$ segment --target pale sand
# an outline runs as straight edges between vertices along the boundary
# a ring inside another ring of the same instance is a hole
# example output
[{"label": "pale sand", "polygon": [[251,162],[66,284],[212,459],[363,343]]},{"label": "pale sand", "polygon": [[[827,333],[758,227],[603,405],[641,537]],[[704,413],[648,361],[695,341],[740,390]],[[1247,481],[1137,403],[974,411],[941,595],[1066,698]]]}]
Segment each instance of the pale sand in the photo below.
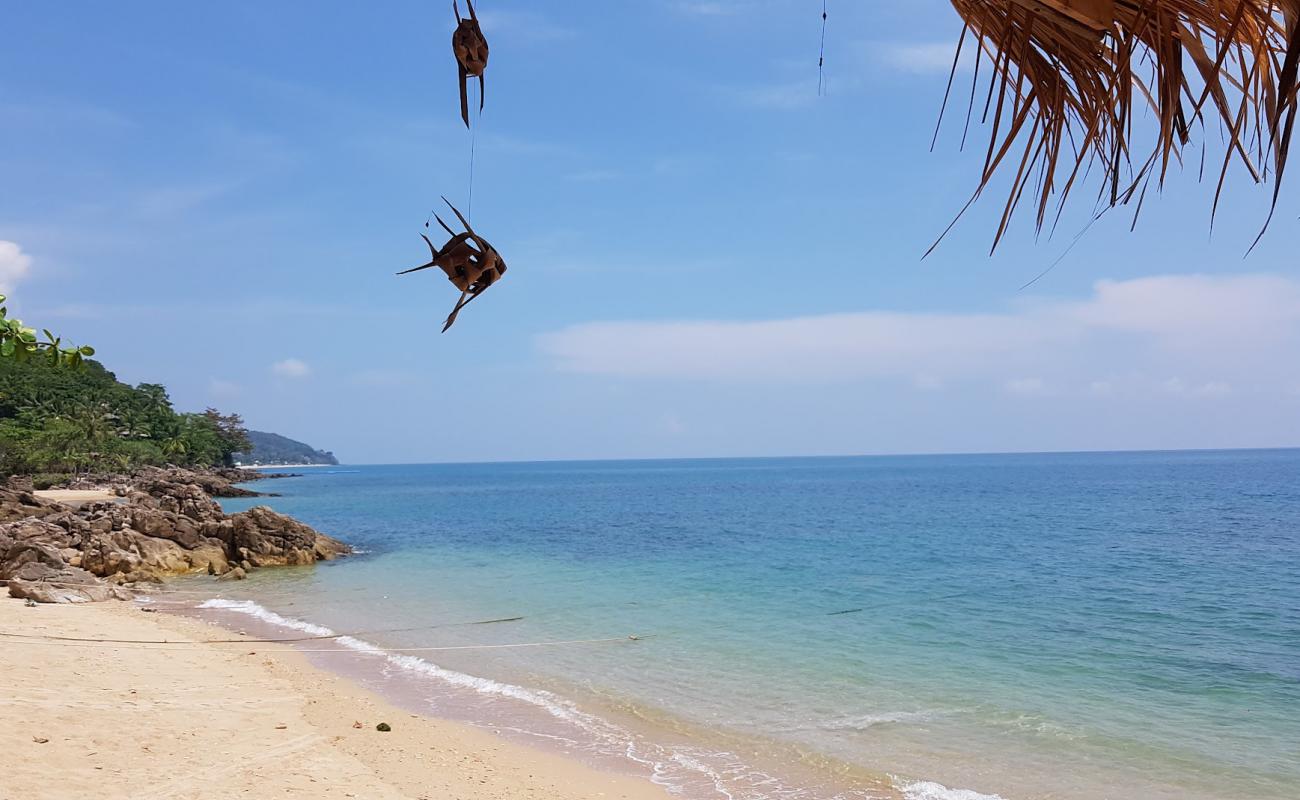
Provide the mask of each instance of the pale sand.
[{"label": "pale sand", "polygon": [[[646,780],[603,773],[566,758],[507,741],[470,726],[410,715],[339,677],[316,669],[294,652],[256,653],[256,644],[175,648],[131,646],[28,644],[0,636],[0,753],[5,754],[0,796],[28,800],[144,800],[326,798],[373,800],[472,800],[516,798],[667,800],[668,792]],[[26,607],[19,600],[0,599],[0,632],[76,637],[159,640],[229,638],[229,632],[193,620],[142,611],[133,603]],[[374,730],[381,720],[393,726],[389,734]]]},{"label": "pale sand", "polygon": [[40,490],[32,492],[37,497],[62,503],[73,508],[78,508],[88,503],[104,501],[118,501],[120,498],[110,490],[81,490],[55,489],[53,490]]}]

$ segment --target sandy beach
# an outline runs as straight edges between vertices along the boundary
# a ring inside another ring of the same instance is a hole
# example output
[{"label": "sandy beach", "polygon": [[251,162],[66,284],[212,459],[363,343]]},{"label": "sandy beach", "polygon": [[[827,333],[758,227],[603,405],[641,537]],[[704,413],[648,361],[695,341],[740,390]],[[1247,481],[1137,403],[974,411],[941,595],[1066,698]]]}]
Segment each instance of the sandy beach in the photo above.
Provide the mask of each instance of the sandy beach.
[{"label": "sandy beach", "polygon": [[[599,772],[575,761],[510,742],[465,725],[416,716],[393,707],[342,678],[316,669],[291,650],[259,651],[255,644],[166,646],[96,644],[6,637],[0,649],[0,748],[7,756],[1,795],[29,800],[236,798],[259,800],[288,797],[387,800],[530,798],[664,800],[668,793],[648,781]],[[189,641],[230,637],[230,632],[193,620],[144,611],[133,602],[26,607],[21,601],[0,599],[0,632],[33,636],[108,639]],[[376,731],[379,722],[389,723],[392,732]]]},{"label": "sandy beach", "polygon": [[34,496],[47,500],[58,502],[73,508],[78,508],[89,503],[107,501],[116,501],[120,499],[113,491],[105,489],[79,490],[67,489],[51,489],[33,491]]}]

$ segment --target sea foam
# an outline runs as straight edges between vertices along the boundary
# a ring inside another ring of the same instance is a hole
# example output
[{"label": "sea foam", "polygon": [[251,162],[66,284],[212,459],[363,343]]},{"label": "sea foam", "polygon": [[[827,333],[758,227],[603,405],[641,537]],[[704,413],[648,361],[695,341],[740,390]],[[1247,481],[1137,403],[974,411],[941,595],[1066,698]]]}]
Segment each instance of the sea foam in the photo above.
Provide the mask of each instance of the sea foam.
[{"label": "sea foam", "polygon": [[[676,795],[694,795],[701,784],[726,800],[812,800],[813,795],[799,787],[784,785],[772,775],[746,765],[735,753],[710,751],[690,747],[666,748],[653,743],[609,721],[583,711],[574,704],[554,694],[447,669],[422,658],[388,650],[370,642],[347,635],[340,636],[328,627],[281,615],[253,601],[216,598],[199,603],[198,608],[226,611],[247,615],[265,623],[319,637],[325,637],[340,646],[382,659],[389,666],[430,677],[449,685],[490,696],[504,697],[538,707],[557,719],[572,726],[597,743],[597,751],[621,755],[647,769],[651,780]],[[995,797],[972,794],[968,795],[918,795],[914,800],[1002,800]],[[540,734],[544,738],[577,745],[574,739]],[[853,793],[837,797],[869,797],[865,794]],[[512,729],[531,736],[539,734],[517,728]]]},{"label": "sea foam", "polygon": [[999,795],[985,794],[965,789],[953,789],[936,782],[924,781],[913,781],[911,782],[898,782],[897,787],[908,800],[1006,800]]}]

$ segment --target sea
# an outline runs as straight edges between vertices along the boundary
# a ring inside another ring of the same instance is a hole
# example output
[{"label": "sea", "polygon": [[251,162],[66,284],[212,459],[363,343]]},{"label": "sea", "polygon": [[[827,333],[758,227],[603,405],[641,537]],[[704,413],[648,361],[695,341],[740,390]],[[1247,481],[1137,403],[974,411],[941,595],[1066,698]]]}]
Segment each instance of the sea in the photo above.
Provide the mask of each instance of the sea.
[{"label": "sea", "polygon": [[319,468],[254,486],[282,497],[221,501],[228,512],[264,503],[358,547],[359,556],[312,567],[257,571],[239,584],[196,578],[177,584],[188,610],[253,636],[292,638],[313,662],[361,682],[413,713],[459,720],[608,769],[639,775],[691,800],[821,800],[861,798],[940,800],[1294,800],[1300,797],[1300,450],[398,465]]}]

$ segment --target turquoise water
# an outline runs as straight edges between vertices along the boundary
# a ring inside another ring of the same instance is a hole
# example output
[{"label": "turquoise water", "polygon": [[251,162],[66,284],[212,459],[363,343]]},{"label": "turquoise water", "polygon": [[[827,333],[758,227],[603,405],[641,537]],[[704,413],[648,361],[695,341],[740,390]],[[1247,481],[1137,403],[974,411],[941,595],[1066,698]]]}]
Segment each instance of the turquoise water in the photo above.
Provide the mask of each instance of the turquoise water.
[{"label": "turquoise water", "polygon": [[[749,798],[909,797],[918,800],[972,798],[1300,798],[1300,451],[1219,452],[390,466],[319,470],[259,487],[285,493],[267,503],[366,550],[362,557],[312,569],[261,572],[225,595],[257,602],[224,613],[279,613],[282,624],[324,626],[385,648],[469,647],[354,658],[342,668],[390,682],[420,709],[469,719],[646,774],[686,796]],[[519,621],[401,631],[397,629],[516,616]],[[480,645],[604,639],[577,644],[481,649]]]}]

